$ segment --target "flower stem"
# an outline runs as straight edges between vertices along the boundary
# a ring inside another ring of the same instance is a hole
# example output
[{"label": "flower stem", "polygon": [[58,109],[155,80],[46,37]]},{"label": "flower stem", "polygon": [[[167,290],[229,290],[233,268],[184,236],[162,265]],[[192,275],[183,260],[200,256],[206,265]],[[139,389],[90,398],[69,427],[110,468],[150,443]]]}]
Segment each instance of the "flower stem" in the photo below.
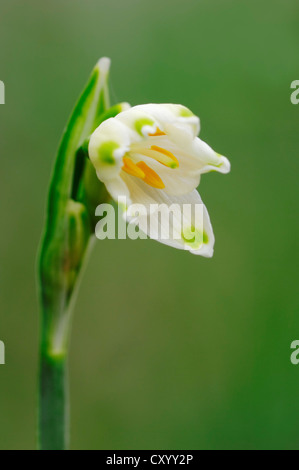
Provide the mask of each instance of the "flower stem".
[{"label": "flower stem", "polygon": [[67,364],[66,357],[49,358],[43,351],[41,355],[40,372],[40,404],[39,427],[40,431],[39,440],[40,450],[67,450],[69,445],[69,402],[67,368]]},{"label": "flower stem", "polygon": [[[69,414],[68,363],[69,338],[71,327],[72,314],[81,278],[93,244],[90,238],[83,249],[80,258],[80,265],[71,286],[67,285],[68,289],[62,288],[50,289],[51,295],[47,295],[46,288],[41,291],[41,329],[39,385],[39,450],[67,450],[69,446]],[[46,277],[41,266],[40,276],[42,280]]]}]

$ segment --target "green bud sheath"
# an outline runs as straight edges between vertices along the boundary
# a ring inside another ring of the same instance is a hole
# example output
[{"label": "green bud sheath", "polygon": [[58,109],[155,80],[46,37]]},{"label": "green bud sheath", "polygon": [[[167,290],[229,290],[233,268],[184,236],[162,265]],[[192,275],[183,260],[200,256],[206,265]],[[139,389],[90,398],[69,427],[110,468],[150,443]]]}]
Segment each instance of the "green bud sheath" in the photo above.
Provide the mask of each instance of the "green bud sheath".
[{"label": "green bud sheath", "polygon": [[85,258],[94,233],[94,211],[96,206],[108,199],[105,187],[100,183],[90,162],[86,156],[86,142],[93,131],[101,122],[121,110],[121,104],[109,109],[108,87],[107,83],[110,60],[103,57],[96,65],[86,86],[74,109],[64,133],[58,152],[50,185],[45,227],[39,257],[38,283],[41,309],[40,379],[39,396],[39,448],[45,450],[62,450],[68,448],[68,428],[69,424],[68,411],[67,369],[66,365],[72,309]]}]

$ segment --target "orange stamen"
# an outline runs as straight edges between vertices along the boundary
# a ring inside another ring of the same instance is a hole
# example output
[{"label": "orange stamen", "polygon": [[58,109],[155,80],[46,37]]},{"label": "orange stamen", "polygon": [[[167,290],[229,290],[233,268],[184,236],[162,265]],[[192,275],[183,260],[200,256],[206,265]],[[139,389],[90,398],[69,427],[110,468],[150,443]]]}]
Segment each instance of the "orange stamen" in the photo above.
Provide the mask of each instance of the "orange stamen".
[{"label": "orange stamen", "polygon": [[[153,150],[159,152],[168,157],[174,162],[175,166],[173,166],[175,168],[179,166],[179,163],[176,157],[169,151],[165,149],[155,145],[153,145],[152,147],[151,145],[151,150]],[[165,164],[164,162],[159,162],[161,163],[165,165]],[[166,165],[166,166],[170,166],[172,165]]]},{"label": "orange stamen", "polygon": [[149,136],[154,137],[158,136],[162,136],[166,135],[165,133],[158,128],[157,128],[156,132],[152,134],[149,134]]},{"label": "orange stamen", "polygon": [[142,169],[137,166],[131,159],[127,157],[123,157],[123,161],[124,165],[123,164],[122,170],[131,175],[139,178],[144,179],[146,175],[145,174],[142,170]]},{"label": "orange stamen", "polygon": [[147,164],[142,161],[141,161],[137,163],[137,167],[144,173],[145,177],[143,178],[144,182],[151,186],[155,188],[161,189],[165,188],[165,186],[162,180],[156,172],[150,168]]}]

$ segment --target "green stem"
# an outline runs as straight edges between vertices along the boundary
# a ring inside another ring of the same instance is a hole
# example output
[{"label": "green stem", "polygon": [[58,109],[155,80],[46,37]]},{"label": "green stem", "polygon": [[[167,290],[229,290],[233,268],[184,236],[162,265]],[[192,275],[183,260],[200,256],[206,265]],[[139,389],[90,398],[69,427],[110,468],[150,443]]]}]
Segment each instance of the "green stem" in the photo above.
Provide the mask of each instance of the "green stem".
[{"label": "green stem", "polygon": [[[80,263],[77,269],[75,278],[70,289],[57,289],[56,294],[48,297],[44,289],[41,296],[41,331],[40,354],[39,399],[39,450],[67,450],[69,446],[69,400],[67,363],[72,314],[81,278],[91,250],[94,238],[90,238],[82,249]],[[41,278],[43,278],[41,269]]]},{"label": "green stem", "polygon": [[39,426],[40,432],[39,441],[41,450],[64,450],[68,449],[69,443],[69,399],[67,377],[67,362],[65,357],[51,358],[44,353],[41,354],[40,375],[40,407]]}]

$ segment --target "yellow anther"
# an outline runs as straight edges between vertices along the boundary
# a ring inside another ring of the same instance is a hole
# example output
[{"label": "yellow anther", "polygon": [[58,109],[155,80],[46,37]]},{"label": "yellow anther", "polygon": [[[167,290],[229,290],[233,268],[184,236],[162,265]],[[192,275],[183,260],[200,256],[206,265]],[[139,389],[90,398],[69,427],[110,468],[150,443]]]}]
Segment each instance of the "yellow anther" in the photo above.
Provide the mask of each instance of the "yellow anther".
[{"label": "yellow anther", "polygon": [[137,166],[145,175],[144,179],[143,177],[144,182],[151,186],[155,188],[161,189],[165,188],[165,186],[162,180],[156,172],[150,168],[147,164],[142,161],[141,161],[137,163]]},{"label": "yellow anther", "polygon": [[167,135],[165,133],[158,128],[157,128],[156,132],[152,134],[149,134],[149,136],[154,137]]},{"label": "yellow anther", "polygon": [[[158,161],[163,164],[172,168],[177,168],[179,165],[179,163],[176,157],[169,151],[165,149],[155,145],[152,145],[151,148],[152,151],[158,152],[163,155],[169,158],[165,162],[165,159],[160,159],[160,160],[157,158]],[[169,160],[170,158],[170,162]]]},{"label": "yellow anther", "polygon": [[123,164],[122,170],[131,175],[139,178],[144,179],[146,175],[145,174],[129,157],[123,157],[123,161],[124,165]]}]

